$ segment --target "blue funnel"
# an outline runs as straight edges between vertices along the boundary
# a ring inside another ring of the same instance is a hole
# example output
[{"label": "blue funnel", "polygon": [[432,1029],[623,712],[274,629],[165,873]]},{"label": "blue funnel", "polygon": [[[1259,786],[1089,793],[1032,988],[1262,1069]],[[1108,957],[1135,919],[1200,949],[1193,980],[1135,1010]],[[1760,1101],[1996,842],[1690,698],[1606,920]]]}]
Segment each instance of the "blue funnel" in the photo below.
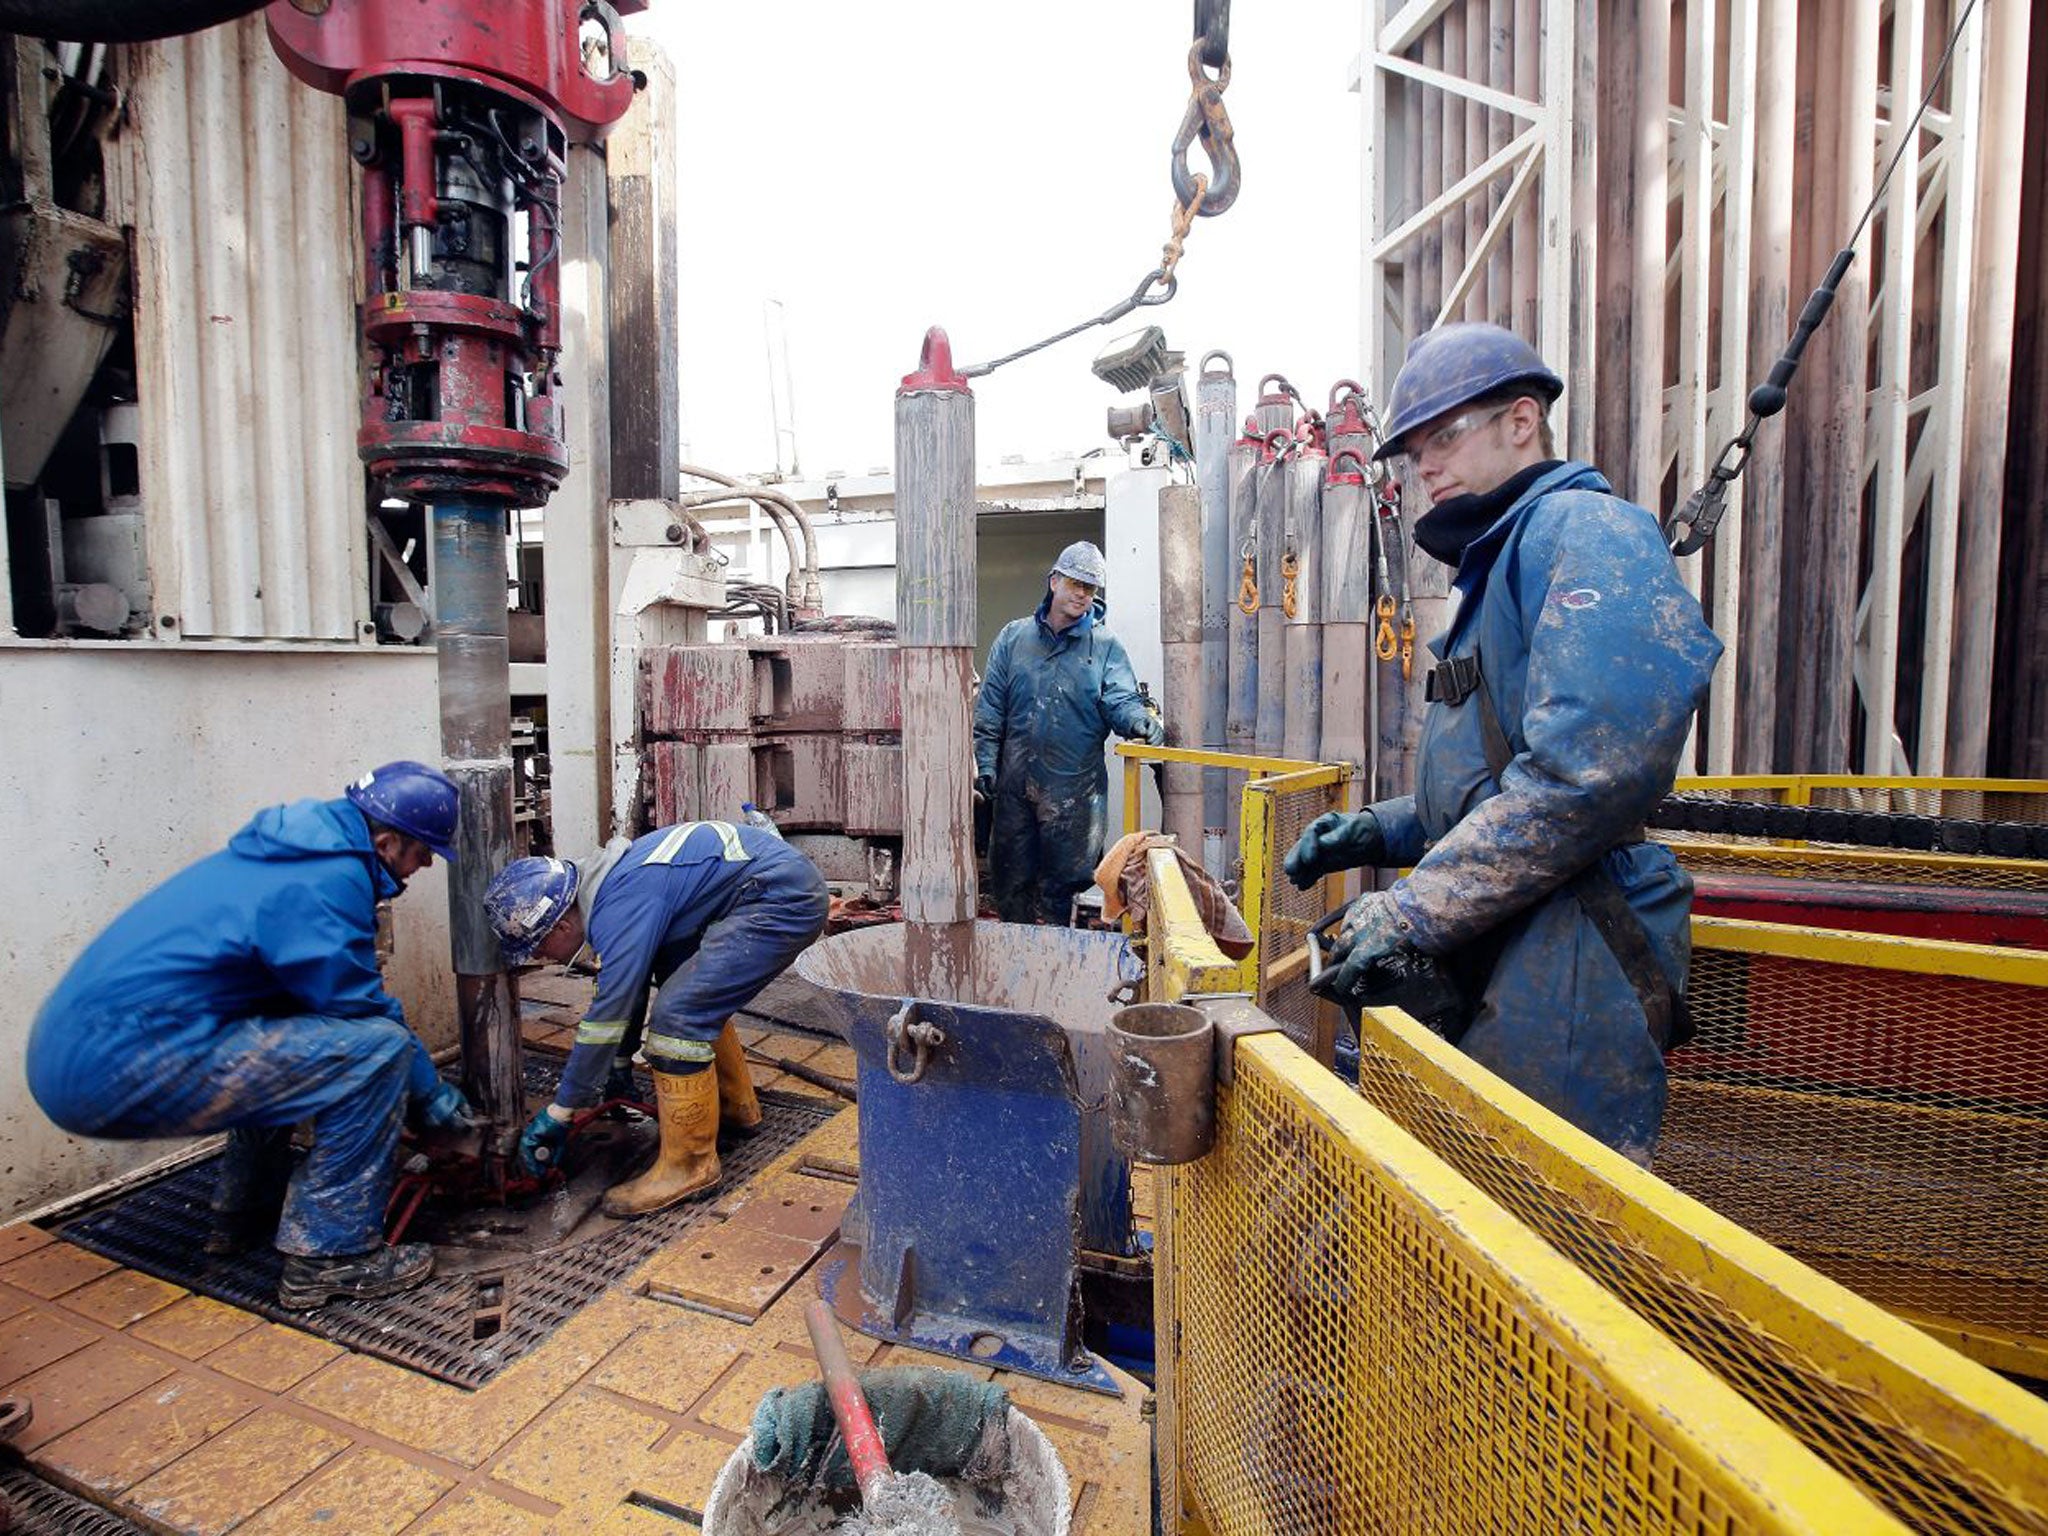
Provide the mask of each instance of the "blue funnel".
[{"label": "blue funnel", "polygon": [[1129,1166],[1110,1141],[1106,1026],[1115,1007],[1109,994],[1135,977],[1139,966],[1123,934],[977,922],[964,999],[913,999],[904,992],[906,927],[891,924],[839,934],[815,944],[796,961],[796,973],[819,988],[858,1058],[860,1190],[842,1228],[842,1243],[821,1270],[821,1286],[845,1322],[873,1336],[1110,1394],[1119,1388],[1080,1341],[1079,1255],[1083,1247],[1121,1257],[1137,1252],[1131,1227]]}]

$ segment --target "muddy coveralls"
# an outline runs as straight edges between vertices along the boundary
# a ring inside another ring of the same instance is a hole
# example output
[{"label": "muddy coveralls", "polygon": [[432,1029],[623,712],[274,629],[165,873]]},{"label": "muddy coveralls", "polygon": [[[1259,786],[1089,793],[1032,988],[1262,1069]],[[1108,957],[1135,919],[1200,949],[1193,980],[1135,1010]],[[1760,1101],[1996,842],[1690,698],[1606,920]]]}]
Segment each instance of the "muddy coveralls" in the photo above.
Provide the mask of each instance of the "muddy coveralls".
[{"label": "muddy coveralls", "polygon": [[275,1244],[281,1252],[314,1258],[359,1253],[380,1244],[396,1146],[408,1099],[426,1099],[439,1083],[430,1058],[381,982],[375,952],[376,904],[402,889],[376,856],[365,817],[347,799],[307,800],[261,811],[225,848],[170,878],[123,913],[82,954],[38,1013],[30,1035],[25,1068],[31,1093],[50,1119],[73,1134],[121,1140],[231,1132],[229,1167],[254,1144],[276,1140],[303,1119],[313,1122],[313,1147],[292,1178]]},{"label": "muddy coveralls", "polygon": [[[1666,1097],[1665,1068],[1635,991],[1600,933],[1562,884],[1592,859],[1600,859],[1641,922],[1674,989],[1687,978],[1692,882],[1665,845],[1642,840],[1645,816],[1670,789],[1693,714],[1704,702],[1721,646],[1682,582],[1651,514],[1616,496],[1594,468],[1567,461],[1541,475],[1464,553],[1454,582],[1461,598],[1452,627],[1430,645],[1439,661],[1437,698],[1425,715],[1414,796],[1376,804],[1390,866],[1416,866],[1390,890],[1419,950],[1453,959],[1481,1001],[1459,1046],[1485,1066],[1608,1145],[1645,1161],[1655,1144]],[[1498,786],[1488,768],[1478,697],[1459,698],[1451,658],[1475,659],[1513,755]]]},{"label": "muddy coveralls", "polygon": [[976,772],[995,781],[989,852],[992,897],[1005,922],[1067,924],[1075,895],[1090,887],[1107,842],[1107,780],[1104,747],[1110,732],[1132,739],[1148,739],[1153,718],[1140,696],[1125,647],[1103,625],[1107,604],[1101,599],[1062,634],[1049,624],[1050,593],[1032,616],[1009,622],[991,645],[974,713]]},{"label": "muddy coveralls", "polygon": [[[602,861],[586,908],[587,942],[600,963],[598,988],[582,1022],[554,1099],[565,1108],[583,1108],[598,1103],[617,1055],[629,1055],[644,1026],[646,1061],[659,1073],[699,1071],[714,1061],[714,1045],[731,1015],[752,999],[824,930],[830,897],[815,865],[772,832],[714,821],[660,828],[632,842],[614,862]],[[649,982],[656,988],[650,1014]]]}]

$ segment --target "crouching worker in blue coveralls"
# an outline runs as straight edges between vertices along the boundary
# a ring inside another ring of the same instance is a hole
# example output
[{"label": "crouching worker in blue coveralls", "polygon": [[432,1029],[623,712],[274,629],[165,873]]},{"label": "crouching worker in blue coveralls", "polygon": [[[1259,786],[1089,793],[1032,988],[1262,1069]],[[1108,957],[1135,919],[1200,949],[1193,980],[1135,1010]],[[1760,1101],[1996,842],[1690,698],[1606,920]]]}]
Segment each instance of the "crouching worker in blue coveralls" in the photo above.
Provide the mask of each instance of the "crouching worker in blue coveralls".
[{"label": "crouching worker in blue coveralls", "polygon": [[[25,1061],[30,1091],[49,1118],[73,1134],[126,1140],[229,1132],[205,1249],[230,1254],[271,1236],[285,1257],[278,1293],[282,1306],[299,1309],[402,1291],[429,1276],[433,1255],[427,1244],[384,1245],[382,1224],[403,1117],[437,1129],[466,1124],[469,1111],[459,1090],[439,1079],[427,1052],[382,984],[375,948],[377,902],[397,896],[435,854],[447,859],[457,823],[458,788],[434,768],[401,760],[366,773],[334,800],[309,799],[261,811],[218,852],[174,876],[130,907],[85,950],[37,1014]],[[313,1146],[294,1174],[289,1170],[291,1128],[312,1121]]]},{"label": "crouching worker in blue coveralls", "polygon": [[989,847],[991,895],[1004,922],[1067,924],[1075,896],[1091,886],[1107,840],[1107,781],[1104,746],[1110,732],[1157,746],[1165,741],[1165,727],[1143,700],[1124,645],[1104,627],[1106,559],[1094,545],[1079,541],[1062,552],[1048,576],[1048,592],[1033,615],[1009,622],[992,642],[974,711],[975,795],[993,802]]},{"label": "crouching worker in blue coveralls", "polygon": [[[539,1177],[560,1162],[574,1115],[611,1097],[632,1096],[631,1060],[645,1025],[645,1056],[654,1076],[660,1147],[648,1171],[607,1191],[602,1209],[616,1218],[650,1214],[717,1187],[722,1174],[715,1142],[721,1126],[749,1135],[763,1118],[731,1017],[824,931],[830,895],[816,868],[772,831],[708,820],[659,829],[630,843],[619,838],[583,864],[548,858],[517,859],[500,872],[486,893],[486,906],[509,966],[540,959],[566,965],[587,947],[598,963],[599,983],[551,1103],[535,1115],[520,1137],[516,1156],[523,1172]],[[649,983],[657,989],[649,1017]]]},{"label": "crouching worker in blue coveralls", "polygon": [[1617,496],[1593,467],[1556,459],[1546,414],[1563,383],[1522,340],[1491,324],[1447,324],[1416,340],[1394,385],[1381,457],[1402,455],[1431,503],[1414,524],[1415,543],[1456,572],[1456,618],[1436,641],[1414,795],[1317,819],[1286,858],[1286,872],[1300,888],[1339,869],[1415,866],[1388,889],[1358,898],[1338,932],[1340,993],[1405,949],[1435,957],[1461,985],[1471,1012],[1457,1043],[1468,1055],[1595,1137],[1647,1166],[1657,1141],[1667,1091],[1663,1054],[1682,1027],[1692,883],[1665,845],[1643,840],[1645,815],[1670,790],[1693,715],[1703,702],[1722,647],[1683,585],[1653,515]]}]

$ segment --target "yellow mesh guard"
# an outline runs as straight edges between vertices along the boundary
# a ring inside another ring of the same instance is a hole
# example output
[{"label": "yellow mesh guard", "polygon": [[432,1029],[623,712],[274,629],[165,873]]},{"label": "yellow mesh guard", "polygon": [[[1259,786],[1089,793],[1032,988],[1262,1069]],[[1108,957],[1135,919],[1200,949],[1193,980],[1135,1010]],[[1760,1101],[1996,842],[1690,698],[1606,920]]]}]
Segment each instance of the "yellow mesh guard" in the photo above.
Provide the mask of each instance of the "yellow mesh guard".
[{"label": "yellow mesh guard", "polygon": [[[1546,1239],[1669,1338],[1910,1526],[1925,1531],[2048,1531],[2048,1406],[1837,1285],[1579,1132],[1396,1011],[1368,1011],[1361,1020],[1361,1090],[1365,1097]],[[1770,1146],[1769,1127],[1744,1126]]]},{"label": "yellow mesh guard", "polygon": [[1282,1024],[1289,1037],[1326,1065],[1332,1059],[1337,1011],[1307,990],[1307,931],[1340,899],[1341,883],[1332,879],[1300,892],[1285,877],[1281,862],[1310,823],[1329,810],[1343,809],[1346,792],[1345,769],[1327,766],[1249,781],[1244,788],[1241,838],[1244,866],[1241,907],[1253,927],[1257,947],[1245,963],[1243,983],[1263,1011]]},{"label": "yellow mesh guard", "polygon": [[1876,1302],[1940,1326],[1959,1348],[2006,1368],[2048,1373],[2048,955],[1983,946],[1811,932],[1781,925],[1698,919],[1689,991],[1700,1035],[1670,1059],[1671,1091],[1656,1168],[1668,1181]]},{"label": "yellow mesh guard", "polygon": [[[1686,868],[1703,872],[1890,884],[1943,885],[1974,889],[2048,890],[2048,861],[1884,850],[1744,836],[1658,829],[1652,835],[1671,845]],[[2048,820],[2048,781],[1809,775],[1690,777],[1677,780],[1677,790],[1754,803],[2038,824]]]},{"label": "yellow mesh guard", "polygon": [[1235,1086],[1218,1090],[1218,1144],[1208,1157],[1171,1174],[1171,1231],[1159,1278],[1168,1308],[1177,1478],[1181,1500],[1214,1536],[1350,1536],[1367,1531],[1859,1531],[1900,1529],[1867,1498],[1434,1155],[1276,1032],[1238,1042]]},{"label": "yellow mesh guard", "polygon": [[1917,886],[1929,885],[1992,890],[2048,890],[2048,862],[1983,856],[1932,854],[1813,845],[1790,847],[1772,845],[1768,839],[1731,835],[1724,837],[1656,829],[1653,835],[1670,846],[1683,866],[1694,872]]},{"label": "yellow mesh guard", "polygon": [[1681,776],[1674,785],[1677,791],[1753,801],[1852,810],[1940,816],[1991,821],[2048,822],[2048,780],[1840,775]]}]

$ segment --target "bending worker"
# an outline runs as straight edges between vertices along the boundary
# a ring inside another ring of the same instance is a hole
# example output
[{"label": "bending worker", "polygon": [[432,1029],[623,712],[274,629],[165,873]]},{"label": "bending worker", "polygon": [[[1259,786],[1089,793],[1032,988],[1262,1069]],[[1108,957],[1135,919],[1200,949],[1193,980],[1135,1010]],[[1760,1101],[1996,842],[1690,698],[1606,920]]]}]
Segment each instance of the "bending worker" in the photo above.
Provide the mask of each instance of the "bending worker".
[{"label": "bending worker", "polygon": [[[566,965],[587,946],[599,966],[598,986],[551,1103],[535,1114],[519,1139],[517,1157],[523,1172],[538,1176],[559,1165],[575,1113],[632,1092],[631,1061],[645,1021],[645,1055],[655,1080],[660,1147],[652,1167],[606,1193],[602,1208],[615,1218],[650,1214],[717,1187],[722,1174],[715,1141],[721,1126],[750,1133],[762,1119],[741,1045],[730,1018],[824,931],[829,895],[816,868],[772,831],[711,820],[658,829],[632,842],[617,838],[582,865],[552,858],[523,858],[505,866],[486,891],[486,907],[509,967],[540,959]],[[648,1018],[649,983],[658,989]]]},{"label": "bending worker", "polygon": [[1106,844],[1107,782],[1103,748],[1110,732],[1156,745],[1166,740],[1164,726],[1142,700],[1123,644],[1103,626],[1105,559],[1095,545],[1077,541],[1062,552],[1048,576],[1048,592],[1033,615],[1009,622],[992,642],[975,708],[976,795],[994,801],[988,852],[993,899],[1004,922],[1067,924],[1074,897],[1091,885]]},{"label": "bending worker", "polygon": [[1682,749],[1722,648],[1682,583],[1653,515],[1618,496],[1590,465],[1557,460],[1546,415],[1563,382],[1524,341],[1495,325],[1451,323],[1416,340],[1394,385],[1381,457],[1404,457],[1407,482],[1431,502],[1413,526],[1417,545],[1456,571],[1457,614],[1434,651],[1414,795],[1314,821],[1288,856],[1285,870],[1297,886],[1354,866],[1415,866],[1388,889],[1359,897],[1338,932],[1339,992],[1356,990],[1381,963],[1408,950],[1435,957],[1461,986],[1470,1014],[1458,1043],[1468,1055],[1595,1137],[1646,1165],[1656,1145],[1666,1094],[1663,1054],[1683,1032],[1692,883],[1665,845],[1643,840],[1645,815],[1671,789]]},{"label": "bending worker", "polygon": [[[403,1114],[438,1129],[466,1124],[469,1110],[459,1090],[439,1080],[428,1053],[381,982],[375,947],[377,902],[395,897],[437,855],[450,859],[458,807],[457,786],[433,767],[401,760],[365,773],[334,800],[306,800],[261,811],[223,849],[180,872],[137,901],[91,943],[41,1008],[29,1038],[26,1067],[31,1094],[55,1123],[74,1134],[123,1140],[229,1132],[207,1251],[229,1252],[274,1233],[285,1257],[278,1295],[288,1309],[390,1294],[424,1281],[433,1263],[427,1244],[383,1245],[383,1222]],[[311,1119],[313,1146],[284,1188],[292,1127]]]}]

